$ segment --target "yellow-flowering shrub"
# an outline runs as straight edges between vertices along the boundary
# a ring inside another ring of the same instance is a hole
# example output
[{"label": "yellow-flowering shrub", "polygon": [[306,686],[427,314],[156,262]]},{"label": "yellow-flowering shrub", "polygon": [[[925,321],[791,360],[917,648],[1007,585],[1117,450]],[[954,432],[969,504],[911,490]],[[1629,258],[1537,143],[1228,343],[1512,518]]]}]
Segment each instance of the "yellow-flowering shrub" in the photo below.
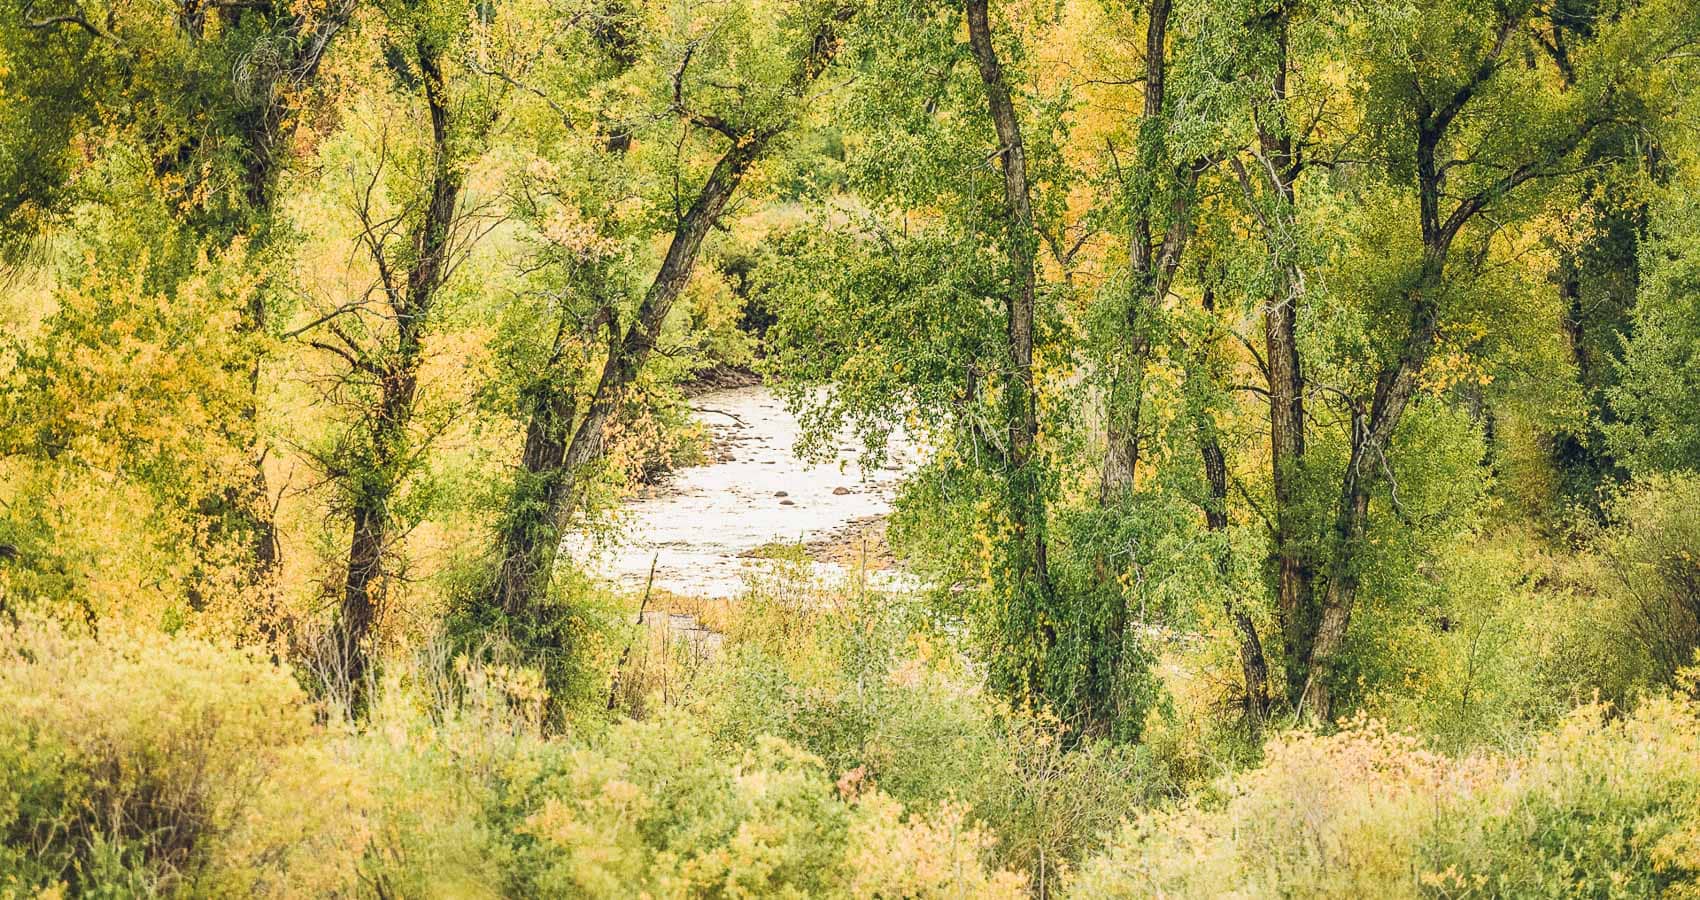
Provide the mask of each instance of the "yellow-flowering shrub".
[{"label": "yellow-flowering shrub", "polygon": [[956,809],[965,822],[976,822],[990,839],[989,852],[998,867],[1027,872],[1037,885],[1050,886],[1064,869],[1099,847],[1103,833],[1168,789],[1169,780],[1142,747],[1078,738],[1053,714],[1010,707],[983,691],[946,639],[931,630],[903,597],[809,583],[783,566],[750,578],[748,590],[729,611],[723,656],[697,680],[689,708],[722,748],[751,747],[764,735],[776,735],[824,759],[830,776],[850,774],[912,810]]},{"label": "yellow-flowering shrub", "polygon": [[193,877],[205,866],[212,845],[241,821],[262,783],[287,750],[312,735],[310,713],[297,684],[285,671],[250,654],[221,649],[197,640],[144,632],[109,632],[99,640],[70,635],[53,625],[27,622],[0,629],[0,886],[0,891],[41,889],[60,882],[74,889],[96,885],[146,891],[169,889]]},{"label": "yellow-flowering shrub", "polygon": [[984,861],[991,839],[965,822],[961,809],[948,807],[935,819],[903,816],[901,805],[877,792],[858,797],[847,784],[834,785],[819,758],[769,737],[736,762],[720,756],[707,736],[682,718],[666,717],[655,722],[624,722],[593,748],[576,750],[549,760],[526,790],[531,808],[516,830],[535,841],[518,845],[534,875],[525,892],[559,896],[620,897],[642,894],[655,897],[869,897],[1020,896],[1026,880],[1010,873],[988,871]]},{"label": "yellow-flowering shrub", "polygon": [[0,648],[0,898],[49,891],[207,896],[590,896],[897,897],[1020,896],[1026,879],[987,866],[993,839],[955,805],[920,816],[856,779],[835,781],[820,758],[773,737],[743,752],[719,746],[694,720],[677,712],[576,735],[545,735],[528,673],[459,660],[391,666],[365,722],[314,725],[312,708],[287,672],[248,653],[188,638],[113,630],[98,638],[68,635],[56,626],[28,624],[5,630]]},{"label": "yellow-flowering shrub", "polygon": [[847,891],[853,897],[952,898],[1022,898],[1028,896],[1028,878],[1010,871],[989,871],[981,862],[996,842],[992,835],[968,821],[965,804],[942,804],[935,816],[904,818],[901,803],[875,792],[860,799],[849,832],[848,861],[851,873]]},{"label": "yellow-flowering shrub", "polygon": [[1629,716],[1615,717],[1603,705],[1580,708],[1525,754],[1453,759],[1424,750],[1417,741],[1363,719],[1330,737],[1298,732],[1272,740],[1264,765],[1222,783],[1217,796],[1143,816],[1123,829],[1111,848],[1084,867],[1072,890],[1080,897],[1181,896],[1442,897],[1700,896],[1700,704],[1690,693],[1650,698]]}]

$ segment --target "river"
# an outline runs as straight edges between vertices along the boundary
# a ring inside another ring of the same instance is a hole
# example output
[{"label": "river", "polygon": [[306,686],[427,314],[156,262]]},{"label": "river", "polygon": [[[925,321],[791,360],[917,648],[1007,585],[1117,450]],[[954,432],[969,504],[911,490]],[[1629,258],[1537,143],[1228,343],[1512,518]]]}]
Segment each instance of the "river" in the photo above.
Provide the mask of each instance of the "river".
[{"label": "river", "polygon": [[[654,563],[654,588],[681,595],[709,598],[736,597],[752,569],[772,563],[750,556],[777,545],[801,543],[811,548],[815,573],[824,580],[842,576],[861,564],[842,546],[880,532],[878,525],[890,509],[899,481],[920,461],[918,447],[900,435],[894,441],[885,466],[864,469],[857,457],[857,445],[846,435],[838,443],[836,458],[823,462],[805,462],[792,452],[800,434],[797,421],[769,387],[757,386],[716,390],[692,400],[693,415],[709,430],[714,448],[707,463],[682,469],[628,502],[621,517],[625,540],[596,555],[580,547],[578,554],[592,571],[627,586],[642,588]],[[871,574],[870,581],[901,583],[902,574],[885,571]]]}]

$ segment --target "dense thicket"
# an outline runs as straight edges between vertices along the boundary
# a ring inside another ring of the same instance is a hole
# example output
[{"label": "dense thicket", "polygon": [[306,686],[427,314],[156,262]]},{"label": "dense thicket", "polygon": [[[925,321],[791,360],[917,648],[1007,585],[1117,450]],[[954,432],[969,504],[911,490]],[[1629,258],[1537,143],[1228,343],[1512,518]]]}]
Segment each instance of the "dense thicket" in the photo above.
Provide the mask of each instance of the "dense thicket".
[{"label": "dense thicket", "polygon": [[[724,0],[12,0],[0,16],[0,716],[0,890],[246,893],[307,879],[309,891],[420,895],[473,884],[508,893],[933,893],[964,877],[987,893],[1349,893],[1396,881],[1412,893],[1653,892],[1693,887],[1696,807],[1692,678],[1700,636],[1700,10],[1695,0]],[[681,659],[630,625],[638,602],[579,573],[561,547],[618,540],[620,500],[705,449],[683,394],[706,371],[757,370],[800,416],[803,453],[835,452],[848,430],[874,461],[901,432],[926,448],[890,520],[893,549],[921,586],[900,597],[782,578],[726,609],[676,597],[724,633],[722,653]],[[309,760],[296,783],[268,763]]]}]

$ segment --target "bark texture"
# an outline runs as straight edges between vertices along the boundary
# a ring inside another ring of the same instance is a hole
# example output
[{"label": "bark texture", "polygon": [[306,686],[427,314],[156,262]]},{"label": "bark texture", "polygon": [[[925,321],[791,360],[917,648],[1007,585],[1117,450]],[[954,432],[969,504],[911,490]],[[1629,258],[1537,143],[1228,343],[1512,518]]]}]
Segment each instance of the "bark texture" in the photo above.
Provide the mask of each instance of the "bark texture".
[{"label": "bark texture", "polygon": [[[1114,374],[1107,402],[1106,455],[1100,475],[1099,494],[1101,503],[1114,503],[1132,490],[1141,455],[1140,433],[1144,370],[1151,351],[1150,322],[1169,293],[1193,228],[1193,194],[1199,174],[1209,163],[1205,160],[1174,168],[1165,163],[1163,110],[1166,96],[1167,29],[1171,11],[1171,0],[1152,0],[1147,9],[1145,44],[1144,94],[1141,112],[1139,159],[1131,192],[1136,211],[1129,236],[1129,296],[1123,317],[1131,337],[1126,371]],[[1152,210],[1166,205],[1166,222],[1158,222]]]},{"label": "bark texture", "polygon": [[424,339],[435,301],[450,268],[457,209],[463,186],[463,171],[454,158],[451,143],[451,107],[438,50],[423,40],[414,47],[431,126],[432,166],[426,204],[409,237],[406,272],[394,273],[380,237],[369,235],[366,241],[377,265],[395,327],[394,344],[366,364],[378,387],[377,403],[366,414],[368,456],[358,462],[364,471],[352,473],[350,516],[351,533],[344,587],[335,635],[341,679],[346,683],[353,707],[360,708],[371,655],[370,639],[384,605],[385,564],[394,525],[390,505],[399,486],[411,451],[408,432],[414,416]]}]

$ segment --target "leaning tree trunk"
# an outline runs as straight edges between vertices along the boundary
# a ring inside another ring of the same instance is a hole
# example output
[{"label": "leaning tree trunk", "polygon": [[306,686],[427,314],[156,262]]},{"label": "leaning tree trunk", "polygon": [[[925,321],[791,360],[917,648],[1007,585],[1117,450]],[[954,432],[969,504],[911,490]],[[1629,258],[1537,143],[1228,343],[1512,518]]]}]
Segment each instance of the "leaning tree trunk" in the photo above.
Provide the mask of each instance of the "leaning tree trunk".
[{"label": "leaning tree trunk", "polygon": [[1330,721],[1333,711],[1332,679],[1334,663],[1344,643],[1360,582],[1358,559],[1367,526],[1371,488],[1378,473],[1384,470],[1393,432],[1416,389],[1416,380],[1432,351],[1438,330],[1438,293],[1441,287],[1445,248],[1432,246],[1426,253],[1422,277],[1415,290],[1409,329],[1397,358],[1379,374],[1368,418],[1354,415],[1352,445],[1332,529],[1332,556],[1327,587],[1310,645],[1306,683],[1301,706],[1320,721]]},{"label": "leaning tree trunk", "polygon": [[[703,243],[749,170],[791,123],[785,122],[758,129],[739,129],[720,119],[695,114],[685,108],[680,85],[675,83],[675,107],[689,122],[721,132],[730,143],[689,207],[680,218],[658,272],[640,304],[634,323],[611,346],[595,391],[576,427],[572,425],[573,406],[570,398],[558,396],[541,401],[531,416],[521,478],[532,487],[518,491],[500,540],[501,555],[493,602],[504,614],[522,620],[533,614],[551,579],[561,537],[567,530],[576,500],[576,480],[582,468],[602,455],[604,434],[627,389],[638,376],[657,343],[669,311],[691,276]],[[787,87],[799,97],[825,70],[839,47],[835,29],[853,15],[855,7],[847,4],[830,12],[817,29]]]},{"label": "leaning tree trunk", "polygon": [[528,431],[525,477],[545,484],[541,500],[512,511],[504,537],[494,603],[509,616],[525,617],[546,590],[557,555],[560,536],[566,531],[575,501],[575,479],[583,467],[601,455],[605,429],[631,383],[635,380],[654,349],[667,316],[690,275],[703,242],[750,166],[757,160],[773,134],[758,134],[742,144],[734,140],[678,224],[660,269],[640,305],[636,320],[610,350],[591,401],[564,445],[558,444],[570,426],[557,415],[565,410],[558,406],[542,413],[555,420],[541,423],[535,413]]}]

